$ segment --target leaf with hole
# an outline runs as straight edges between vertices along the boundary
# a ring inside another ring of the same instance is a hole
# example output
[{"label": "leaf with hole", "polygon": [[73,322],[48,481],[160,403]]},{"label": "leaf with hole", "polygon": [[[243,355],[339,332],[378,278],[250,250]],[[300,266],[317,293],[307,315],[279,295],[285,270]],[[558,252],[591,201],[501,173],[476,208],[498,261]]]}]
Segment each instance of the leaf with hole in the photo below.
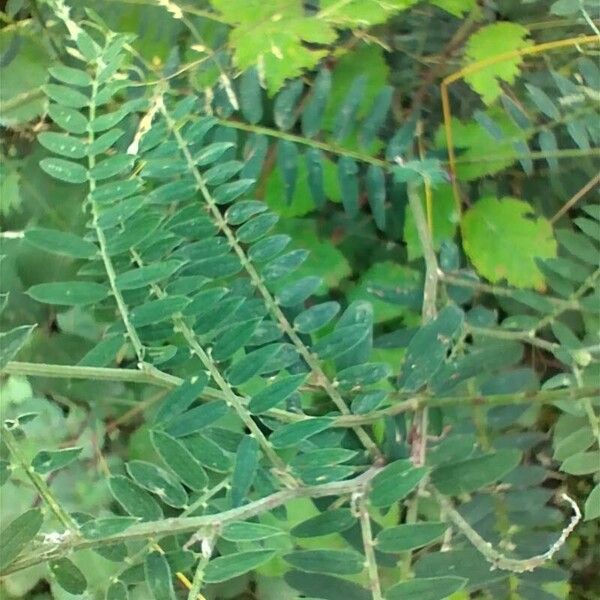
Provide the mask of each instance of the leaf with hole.
[{"label": "leaf with hole", "polygon": [[83,448],[81,447],[72,447],[70,448],[64,448],[54,451],[41,451],[36,454],[31,463],[32,468],[38,473],[42,474],[46,474],[65,467],[72,462],[77,459]]}]

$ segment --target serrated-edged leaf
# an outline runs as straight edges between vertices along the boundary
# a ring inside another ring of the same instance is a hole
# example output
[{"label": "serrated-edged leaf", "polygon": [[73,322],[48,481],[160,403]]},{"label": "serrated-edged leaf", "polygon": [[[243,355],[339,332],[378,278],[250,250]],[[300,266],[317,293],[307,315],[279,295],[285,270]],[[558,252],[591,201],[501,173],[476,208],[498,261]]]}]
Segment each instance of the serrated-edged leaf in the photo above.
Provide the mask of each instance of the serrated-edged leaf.
[{"label": "serrated-edged leaf", "polygon": [[296,306],[301,304],[321,286],[322,282],[322,278],[317,276],[305,276],[279,290],[276,297],[278,303],[282,306]]},{"label": "serrated-edged leaf", "polygon": [[175,600],[176,598],[173,586],[173,577],[170,566],[164,554],[156,552],[147,553],[144,563],[145,580],[154,600]]},{"label": "serrated-edged leaf", "polygon": [[56,158],[46,158],[41,160],[39,164],[42,170],[55,179],[69,183],[83,183],[87,181],[88,177],[87,170],[82,166],[74,162]]},{"label": "serrated-edged leaf", "polygon": [[163,515],[160,506],[154,498],[143,489],[129,479],[123,476],[114,476],[108,479],[109,488],[113,497],[124,509],[128,513],[145,521],[152,521],[161,519]]},{"label": "serrated-edged leaf", "polygon": [[428,522],[424,523],[405,524],[385,529],[378,534],[375,541],[377,549],[382,552],[387,552],[392,553],[403,552],[422,547],[431,543],[440,538],[448,528],[447,524],[439,522]]},{"label": "serrated-edged leaf", "polygon": [[466,586],[468,580],[460,577],[447,576],[445,577],[419,578],[401,582],[388,589],[386,593],[386,598],[390,600],[442,600],[451,596]]},{"label": "serrated-edged leaf", "polygon": [[0,332],[0,368],[4,368],[6,364],[14,358],[26,343],[36,326],[34,325],[25,325],[13,329],[7,332]]},{"label": "serrated-edged leaf", "polygon": [[63,282],[45,283],[32,286],[26,293],[37,301],[48,304],[55,304],[71,306],[93,304],[102,300],[108,295],[109,291],[105,286],[93,282],[73,281]]},{"label": "serrated-edged leaf", "polygon": [[374,165],[370,165],[366,174],[365,181],[368,201],[376,225],[380,230],[384,230],[386,222],[385,207],[386,192],[385,181],[385,175],[381,167]]},{"label": "serrated-edged leaf", "polygon": [[116,286],[121,290],[127,290],[136,289],[147,286],[170,277],[174,272],[180,268],[181,264],[177,261],[166,261],[149,265],[127,271],[118,275],[116,279]]},{"label": "serrated-edged leaf", "polygon": [[208,583],[218,583],[232,579],[257,568],[269,561],[275,555],[275,551],[266,549],[267,550],[255,550],[245,551],[219,557],[209,562],[205,571],[205,581]]},{"label": "serrated-edged leaf", "polygon": [[452,341],[462,326],[464,318],[464,312],[454,305],[449,305],[442,310],[434,320],[418,330],[409,343],[399,378],[398,385],[402,390],[413,392],[418,390],[431,379],[446,357],[446,353]]},{"label": "serrated-edged leaf", "polygon": [[244,117],[249,123],[253,124],[258,123],[261,119],[263,114],[262,95],[262,91],[260,85],[260,81],[258,72],[256,68],[250,68],[243,73],[240,79],[240,86],[239,91],[241,110]]},{"label": "serrated-edged leaf", "polygon": [[55,153],[68,158],[77,159],[84,158],[87,154],[87,147],[83,141],[67,134],[52,132],[41,132],[38,136],[38,140],[42,146]]},{"label": "serrated-edged leaf", "polygon": [[[256,200],[247,200],[236,203],[227,209],[225,216],[227,222],[233,225],[240,225],[252,217],[267,210],[268,206],[264,203]],[[238,232],[238,236],[241,230],[241,228]]]},{"label": "serrated-edged leaf", "polygon": [[[506,278],[509,283],[518,287],[532,287],[543,288],[544,284],[543,276],[536,263],[535,258],[553,258],[556,254],[556,243],[553,237],[551,224],[542,217],[534,218],[531,207],[528,203],[512,198],[497,199],[492,197],[487,197],[480,200],[464,214],[462,224],[463,242],[466,253],[481,274],[494,283]],[[489,244],[491,238],[502,240],[502,244]]]},{"label": "serrated-edged leaf", "polygon": [[87,587],[87,581],[81,570],[69,559],[64,557],[50,562],[49,566],[52,574],[59,586],[70,594],[79,595],[84,593]]},{"label": "serrated-edged leaf", "polygon": [[79,69],[68,67],[64,65],[57,65],[49,68],[50,75],[57,80],[70,85],[81,87],[88,87],[92,82],[90,75],[85,71]]},{"label": "serrated-edged leaf", "polygon": [[55,104],[49,104],[48,113],[54,122],[60,127],[69,133],[80,134],[86,133],[88,124],[87,119],[77,110]]},{"label": "serrated-edged leaf", "polygon": [[225,153],[228,150],[235,145],[231,142],[214,142],[198,152],[194,158],[194,161],[197,166],[203,166],[211,164],[220,159]]},{"label": "serrated-edged leaf", "polygon": [[82,451],[82,447],[73,447],[69,448],[64,448],[54,451],[40,451],[36,454],[31,463],[32,468],[38,473],[42,474],[46,474],[65,467],[76,459]]},{"label": "serrated-edged leaf", "polygon": [[235,160],[231,160],[212,167],[202,174],[206,184],[214,186],[227,182],[242,169],[244,165],[242,162]]},{"label": "serrated-edged leaf", "polygon": [[274,103],[273,111],[275,123],[279,129],[285,131],[291,128],[296,121],[297,115],[296,110],[297,104],[303,92],[304,85],[302,79],[295,79],[286,86],[277,96]]},{"label": "serrated-edged leaf", "polygon": [[227,328],[218,338],[213,346],[211,355],[214,360],[221,361],[228,359],[249,342],[252,336],[261,323],[262,318],[255,318],[237,323]]},{"label": "serrated-edged leaf", "polygon": [[269,440],[275,448],[284,448],[293,446],[306,439],[330,427],[332,423],[331,418],[321,417],[314,418],[285,425],[272,433]]},{"label": "serrated-edged leaf", "polygon": [[276,234],[255,243],[249,248],[248,255],[251,260],[255,262],[263,262],[272,259],[284,249],[288,245],[291,240],[291,237],[285,234]]},{"label": "serrated-edged leaf", "polygon": [[589,494],[585,502],[584,509],[584,517],[586,521],[596,519],[600,517],[600,483],[595,485],[595,486]]},{"label": "serrated-edged leaf", "polygon": [[130,170],[134,162],[135,157],[125,154],[116,154],[97,163],[90,172],[90,177],[100,181]]},{"label": "serrated-edged leaf", "polygon": [[284,402],[303,384],[307,376],[305,373],[298,375],[292,375],[281,378],[267,386],[251,398],[248,408],[252,414],[260,414]]},{"label": "serrated-edged leaf", "polygon": [[170,435],[177,438],[187,436],[200,430],[222,417],[227,413],[227,407],[226,403],[220,400],[216,400],[206,403],[178,415],[165,424],[165,431]]},{"label": "serrated-edged leaf", "polygon": [[244,357],[233,363],[228,372],[227,377],[230,384],[234,386],[240,385],[254,376],[261,373],[268,361],[276,355],[280,350],[281,344],[272,344],[249,353]]},{"label": "serrated-edged leaf", "polygon": [[347,214],[351,217],[355,217],[358,213],[359,208],[358,203],[358,167],[355,161],[351,157],[343,156],[338,162],[338,176],[340,187],[343,206]]},{"label": "serrated-edged leaf", "polygon": [[313,83],[310,97],[304,108],[302,113],[301,126],[303,135],[309,138],[313,137],[320,131],[324,114],[331,88],[331,74],[330,70],[326,68],[322,68],[319,72]]},{"label": "serrated-edged leaf", "polygon": [[456,495],[473,492],[505,476],[517,466],[521,459],[521,451],[514,449],[503,449],[493,453],[440,466],[433,471],[431,477],[432,482],[441,493],[448,495]]},{"label": "serrated-edged leaf", "polygon": [[409,493],[413,491],[426,474],[428,470],[424,467],[415,468],[410,460],[399,460],[389,464],[379,473],[373,478],[369,497],[372,505],[378,507],[386,507],[406,497]]},{"label": "serrated-edged leaf", "polygon": [[80,532],[86,539],[100,539],[118,534],[124,531],[133,525],[139,522],[139,519],[134,517],[104,517],[102,518],[92,519],[81,525]]},{"label": "serrated-edged leaf", "polygon": [[386,363],[366,363],[357,365],[344,369],[338,373],[336,379],[341,387],[345,389],[356,387],[361,387],[375,383],[391,375],[391,367]]},{"label": "serrated-edged leaf", "polygon": [[73,233],[43,228],[33,228],[25,231],[25,240],[29,243],[36,247],[51,253],[79,258],[91,258],[95,256],[97,252],[97,247],[92,243],[81,238]]},{"label": "serrated-edged leaf", "polygon": [[321,207],[325,205],[326,197],[324,182],[324,161],[326,160],[321,150],[314,148],[309,148],[305,153],[306,168],[307,174],[307,182],[312,196],[316,206]]},{"label": "serrated-edged leaf", "polygon": [[242,505],[245,501],[256,476],[260,458],[260,447],[255,438],[246,435],[242,439],[235,456],[233,472],[231,478],[230,498],[232,507],[236,508]]},{"label": "serrated-edged leaf", "polygon": [[221,533],[221,537],[229,541],[236,542],[256,541],[270,538],[287,533],[276,527],[260,523],[248,522],[235,522],[225,526]]},{"label": "serrated-edged leaf", "polygon": [[289,564],[302,571],[312,573],[319,573],[339,575],[350,575],[360,573],[363,568],[364,559],[361,555],[354,551],[344,550],[301,550],[295,551],[285,554],[282,558]]},{"label": "serrated-edged leaf", "polygon": [[299,155],[298,148],[294,142],[287,140],[279,140],[277,147],[277,164],[282,176],[283,186],[287,202],[290,203],[294,195],[297,179]]},{"label": "serrated-edged leaf", "polygon": [[364,147],[368,147],[378,134],[387,117],[393,94],[393,86],[384,86],[373,101],[373,104],[362,125],[359,132],[359,142]]},{"label": "serrated-edged leaf", "polygon": [[128,600],[129,596],[127,588],[121,581],[115,581],[108,587],[106,593],[105,600]]},{"label": "serrated-edged leaf", "polygon": [[239,179],[238,180],[223,184],[216,188],[213,192],[214,201],[219,205],[228,204],[244,194],[255,185],[255,179]]},{"label": "serrated-edged leaf", "polygon": [[215,442],[202,435],[194,435],[182,440],[184,444],[196,459],[207,469],[221,473],[227,472],[231,469],[232,461]]},{"label": "serrated-edged leaf", "polygon": [[571,475],[586,475],[600,471],[600,452],[596,451],[591,451],[587,452],[580,452],[568,457],[561,465],[560,470]]},{"label": "serrated-edged leaf", "polygon": [[158,431],[153,431],[151,435],[152,444],[160,457],[164,462],[177,476],[185,485],[196,491],[201,491],[208,485],[208,478],[202,466],[182,443],[164,432]]},{"label": "serrated-edged leaf", "polygon": [[44,90],[50,99],[62,106],[74,108],[81,108],[86,107],[89,103],[89,98],[80,92],[67,86],[56,84],[45,84]]},{"label": "serrated-edged leaf", "polygon": [[127,471],[131,478],[141,487],[156,495],[164,502],[169,505],[178,508],[186,507],[188,501],[187,494],[182,486],[166,471],[157,466],[152,463],[140,460],[133,460],[126,464]]},{"label": "serrated-edged leaf", "polygon": [[340,309],[340,303],[333,301],[329,301],[311,307],[298,315],[294,320],[294,328],[301,333],[310,333],[318,330],[330,322],[338,313]]},{"label": "serrated-edged leaf", "polygon": [[345,140],[351,132],[354,126],[354,121],[363,97],[367,80],[367,75],[360,75],[354,79],[340,108],[338,109],[333,127],[333,131],[334,139],[338,142]]},{"label": "serrated-edged leaf", "polygon": [[181,296],[167,296],[167,297],[155,300],[139,306],[132,310],[130,315],[132,324],[137,327],[158,323],[162,321],[170,319],[174,315],[182,311],[191,302],[188,298]]},{"label": "serrated-edged leaf", "polygon": [[344,508],[339,508],[326,511],[302,522],[292,528],[290,532],[294,537],[301,538],[308,538],[324,536],[329,534],[342,532],[354,526],[357,522],[357,517],[353,515],[350,509]]},{"label": "serrated-edged leaf", "polygon": [[9,524],[4,524],[0,530],[0,538],[2,541],[2,552],[0,552],[0,571],[13,562],[29,542],[33,540],[39,531],[42,525],[43,519],[42,513],[40,509],[37,508],[28,510],[14,519]]}]

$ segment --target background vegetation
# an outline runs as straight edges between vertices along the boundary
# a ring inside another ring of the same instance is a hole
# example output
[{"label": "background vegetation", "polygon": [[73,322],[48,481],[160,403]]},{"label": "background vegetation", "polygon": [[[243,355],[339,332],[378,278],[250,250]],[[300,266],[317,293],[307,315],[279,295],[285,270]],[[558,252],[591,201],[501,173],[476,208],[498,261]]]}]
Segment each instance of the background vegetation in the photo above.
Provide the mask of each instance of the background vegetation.
[{"label": "background vegetation", "polygon": [[597,598],[600,502],[599,335],[600,301],[598,171],[599,113],[598,4],[584,0],[307,0],[214,0],[180,3],[167,0],[8,0],[0,13],[1,265],[0,403],[3,423],[0,450],[1,598],[212,599],[528,599]]}]

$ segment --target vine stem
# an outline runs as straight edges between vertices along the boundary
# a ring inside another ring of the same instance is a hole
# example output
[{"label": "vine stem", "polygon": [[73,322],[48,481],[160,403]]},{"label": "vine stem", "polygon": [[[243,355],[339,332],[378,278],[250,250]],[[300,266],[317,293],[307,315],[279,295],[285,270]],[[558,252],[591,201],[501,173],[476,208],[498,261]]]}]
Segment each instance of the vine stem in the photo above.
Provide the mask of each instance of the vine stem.
[{"label": "vine stem", "polygon": [[372,596],[372,600],[384,600],[382,593],[378,570],[377,561],[374,550],[375,544],[373,537],[370,517],[368,509],[368,505],[366,489],[357,492],[353,498],[353,502],[356,508],[355,511],[360,523],[362,537],[367,569]]},{"label": "vine stem", "polygon": [[570,522],[563,530],[558,540],[544,553],[525,559],[511,559],[494,549],[491,544],[481,537],[455,508],[450,500],[443,495],[435,488],[431,487],[432,491],[440,506],[449,519],[494,568],[510,571],[514,573],[521,573],[533,570],[552,558],[563,545],[580,520],[582,515],[578,505],[566,494],[562,494],[562,499],[569,503],[574,512]]},{"label": "vine stem", "polygon": [[209,533],[205,533],[201,541],[201,553],[194,575],[193,581],[188,593],[188,600],[196,600],[200,594],[201,589],[204,579],[205,571],[212,555],[218,530],[214,529]]},{"label": "vine stem", "polygon": [[35,471],[21,451],[19,445],[12,432],[6,425],[3,429],[2,440],[11,454],[25,472],[26,475],[36,489],[40,496],[46,503],[57,518],[71,534],[78,536],[79,527],[72,517],[64,510],[53,494],[43,478]]},{"label": "vine stem", "polygon": [[[371,424],[384,417],[416,411],[425,406],[443,408],[453,406],[495,406],[534,403],[550,403],[567,400],[576,401],[597,396],[600,392],[600,386],[546,390],[534,390],[509,394],[449,396],[441,396],[417,395],[367,415],[345,415],[332,418],[333,427],[348,427]],[[162,387],[175,387],[182,384],[183,380],[175,376],[165,373],[150,365],[144,364],[141,370],[75,366],[11,361],[0,371],[5,374],[40,377],[124,382],[156,385]],[[270,417],[286,422],[297,422],[315,417],[275,409],[265,413]],[[206,387],[201,394],[207,400],[226,399],[225,394],[219,390]],[[244,397],[235,396],[243,403]]]},{"label": "vine stem", "polygon": [[276,508],[295,499],[302,498],[315,498],[350,495],[356,491],[364,489],[381,470],[381,467],[374,466],[355,478],[312,486],[303,486],[293,489],[285,489],[239,507],[218,513],[193,517],[177,517],[135,524],[121,532],[95,540],[71,537],[58,544],[53,544],[48,550],[19,559],[10,565],[1,575],[4,576],[79,550],[125,542],[196,532],[203,529],[220,528],[230,523],[247,520]]},{"label": "vine stem", "polygon": [[[281,310],[275,299],[267,288],[235,236],[211,195],[202,176],[196,166],[187,145],[170,114],[162,102],[160,109],[167,123],[168,127],[172,132],[202,195],[217,226],[223,233],[261,296],[268,310],[275,318],[280,328],[289,338],[298,352],[315,375],[319,384],[329,396],[340,412],[344,415],[351,414],[339,392],[323,371],[316,358],[302,341]],[[365,430],[357,425],[355,432],[362,444],[369,452],[374,459],[381,459],[381,454],[376,444]]]}]

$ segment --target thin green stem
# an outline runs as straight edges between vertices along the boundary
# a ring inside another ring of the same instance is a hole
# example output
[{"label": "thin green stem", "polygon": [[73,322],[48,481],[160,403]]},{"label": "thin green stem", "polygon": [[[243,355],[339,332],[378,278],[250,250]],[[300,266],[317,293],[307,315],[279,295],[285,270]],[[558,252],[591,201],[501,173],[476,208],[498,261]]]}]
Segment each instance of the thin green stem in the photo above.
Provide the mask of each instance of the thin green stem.
[{"label": "thin green stem", "polygon": [[191,533],[204,529],[222,527],[230,523],[247,520],[274,509],[298,498],[316,498],[349,495],[358,490],[363,490],[380,471],[381,467],[372,467],[360,475],[352,479],[311,486],[304,486],[292,489],[285,489],[239,507],[218,513],[193,517],[177,517],[136,524],[121,532],[95,540],[80,538],[67,539],[58,544],[54,544],[47,550],[21,558],[10,565],[2,574],[3,576],[22,570],[31,566],[57,558],[78,550],[132,541]]},{"label": "thin green stem", "polygon": [[[176,124],[163,103],[161,110],[169,129],[173,134],[213,218],[218,228],[222,231],[263,300],[267,309],[276,320],[280,328],[288,337],[300,355],[314,374],[316,381],[325,391],[342,414],[351,414],[339,392],[320,367],[319,362],[306,346],[289,322],[241,246],[234,233],[221,213],[194,161],[189,149]],[[362,444],[374,458],[380,458],[381,454],[376,444],[365,430],[357,425],[355,432]]]},{"label": "thin green stem", "polygon": [[5,426],[2,431],[2,440],[15,460],[24,471],[26,475],[36,489],[38,493],[61,523],[66,529],[77,537],[79,536],[79,528],[75,521],[62,507],[43,478],[36,472],[21,451],[18,442],[9,428]]},{"label": "thin green stem", "polygon": [[367,496],[364,490],[357,493],[356,502],[356,509],[360,524],[367,570],[369,579],[369,585],[372,596],[372,600],[384,600],[382,593],[378,570],[377,560],[374,552],[375,544],[372,531],[370,516],[368,509]]},{"label": "thin green stem", "polygon": [[500,339],[519,341],[539,348],[550,352],[554,352],[560,347],[559,345],[540,338],[530,331],[515,331],[498,328],[489,328],[466,325],[466,331],[471,334]]},{"label": "thin green stem", "polygon": [[205,532],[201,541],[201,554],[197,564],[191,588],[189,589],[188,596],[188,600],[197,600],[204,582],[205,571],[213,552],[215,542],[217,535],[216,530],[213,530],[209,533]]}]

